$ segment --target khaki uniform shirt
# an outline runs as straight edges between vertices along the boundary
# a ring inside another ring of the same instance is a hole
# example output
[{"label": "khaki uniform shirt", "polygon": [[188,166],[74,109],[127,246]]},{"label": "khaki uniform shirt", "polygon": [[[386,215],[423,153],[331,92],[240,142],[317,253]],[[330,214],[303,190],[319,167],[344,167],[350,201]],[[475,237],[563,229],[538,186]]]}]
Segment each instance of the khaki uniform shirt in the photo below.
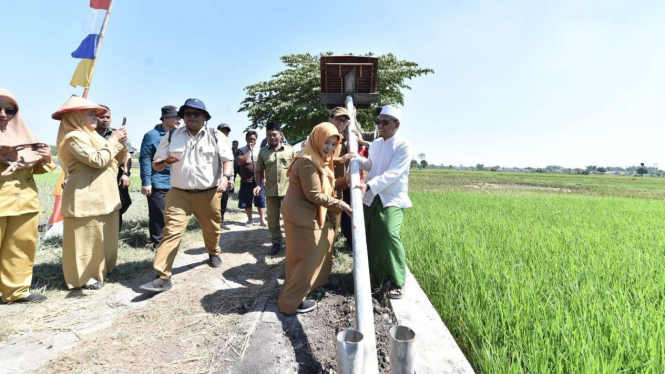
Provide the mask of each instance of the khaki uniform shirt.
[{"label": "khaki uniform shirt", "polygon": [[[192,135],[185,124],[172,132],[170,143],[168,133],[164,136],[157,149],[153,160],[177,157],[180,161],[170,165],[171,177],[171,183],[173,187],[184,190],[207,189],[217,186],[217,182],[222,176],[223,162],[234,161],[230,143],[225,135],[219,131],[204,126],[196,135]],[[215,136],[211,131],[215,131],[217,142]]]},{"label": "khaki uniform shirt", "polygon": [[285,144],[281,144],[280,148],[276,150],[269,145],[261,149],[258,155],[258,159],[255,165],[255,173],[265,173],[265,196],[276,196],[280,197],[285,196],[288,186],[288,178],[286,175],[287,170],[296,154],[292,146]]},{"label": "khaki uniform shirt", "polygon": [[117,175],[111,166],[114,158],[119,164],[124,159],[127,149],[120,143],[113,139],[107,141],[107,146],[97,150],[88,142],[75,136],[73,136],[65,140],[64,152],[68,152],[69,160],[66,166],[70,174],[62,194],[62,217],[89,217],[105,215],[119,209],[121,205],[118,192]]},{"label": "khaki uniform shirt", "polygon": [[[56,164],[40,161],[31,168],[21,168],[6,176],[0,176],[0,217],[17,216],[28,213],[34,213],[40,211],[39,197],[37,187],[33,175],[47,173],[52,171],[56,168]],[[0,165],[0,173],[6,169],[6,165]]]},{"label": "khaki uniform shirt", "polygon": [[[321,230],[322,228],[317,219],[318,213],[318,206],[327,207],[326,218],[332,225],[335,221],[335,215],[343,211],[342,205],[343,201],[327,195],[321,192],[321,180],[322,176],[311,161],[306,159],[297,159],[294,164],[291,170],[289,193],[285,197],[281,206],[281,211],[283,218],[301,227],[312,230]],[[335,180],[333,188],[338,189],[346,184],[345,178],[340,178]]]}]

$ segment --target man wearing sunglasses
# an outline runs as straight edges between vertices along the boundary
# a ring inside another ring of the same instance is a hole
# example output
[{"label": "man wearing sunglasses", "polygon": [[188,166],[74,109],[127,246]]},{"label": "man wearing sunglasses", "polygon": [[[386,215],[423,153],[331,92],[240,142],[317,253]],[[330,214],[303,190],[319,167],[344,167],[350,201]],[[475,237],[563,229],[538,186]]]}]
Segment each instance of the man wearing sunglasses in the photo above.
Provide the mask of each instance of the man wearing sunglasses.
[{"label": "man wearing sunglasses", "polygon": [[166,134],[160,143],[153,159],[152,167],[158,172],[164,170],[170,163],[172,188],[166,193],[165,222],[162,239],[157,248],[154,265],[157,276],[155,280],[141,286],[139,289],[150,292],[162,292],[172,288],[171,276],[174,262],[182,235],[186,228],[191,215],[195,216],[201,228],[206,249],[209,255],[209,266],[216,268],[221,266],[219,242],[220,237],[221,205],[220,195],[227,189],[233,170],[233,156],[228,138],[218,130],[206,127],[206,123],[211,117],[202,101],[195,99],[188,99],[178,112],[178,116],[184,120],[185,124]]},{"label": "man wearing sunglasses", "polygon": [[401,242],[400,231],[403,218],[403,209],[412,206],[408,193],[408,177],[412,154],[410,143],[403,137],[397,133],[400,126],[401,110],[392,106],[384,106],[377,121],[377,127],[380,138],[374,141],[370,149],[368,158],[357,158],[360,168],[368,172],[366,182],[357,186],[363,193],[364,212],[370,274],[375,285],[382,286],[384,281],[389,281],[388,297],[394,299],[403,298],[406,274],[405,253]]}]

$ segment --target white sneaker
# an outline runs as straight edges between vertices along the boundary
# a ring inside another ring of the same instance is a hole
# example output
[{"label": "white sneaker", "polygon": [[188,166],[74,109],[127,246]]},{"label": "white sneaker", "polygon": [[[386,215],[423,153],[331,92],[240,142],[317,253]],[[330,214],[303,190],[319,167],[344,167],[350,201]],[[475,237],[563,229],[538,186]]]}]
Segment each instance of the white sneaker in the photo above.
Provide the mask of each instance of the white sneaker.
[{"label": "white sneaker", "polygon": [[249,227],[253,226],[253,224],[252,220],[248,220],[246,223],[246,226]]}]

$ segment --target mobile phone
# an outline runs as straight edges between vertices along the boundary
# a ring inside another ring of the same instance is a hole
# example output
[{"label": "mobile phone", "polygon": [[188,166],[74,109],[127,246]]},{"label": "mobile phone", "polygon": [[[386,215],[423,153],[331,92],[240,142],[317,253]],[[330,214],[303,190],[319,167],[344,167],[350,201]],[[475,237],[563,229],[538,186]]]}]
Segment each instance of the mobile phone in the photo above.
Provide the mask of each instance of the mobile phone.
[{"label": "mobile phone", "polygon": [[122,126],[126,126],[126,121],[127,121],[126,117],[123,117],[123,119]]},{"label": "mobile phone", "polygon": [[156,165],[165,165],[163,164],[169,165],[177,162],[180,161],[178,158],[174,157],[169,157],[166,159],[162,160],[155,164]]}]

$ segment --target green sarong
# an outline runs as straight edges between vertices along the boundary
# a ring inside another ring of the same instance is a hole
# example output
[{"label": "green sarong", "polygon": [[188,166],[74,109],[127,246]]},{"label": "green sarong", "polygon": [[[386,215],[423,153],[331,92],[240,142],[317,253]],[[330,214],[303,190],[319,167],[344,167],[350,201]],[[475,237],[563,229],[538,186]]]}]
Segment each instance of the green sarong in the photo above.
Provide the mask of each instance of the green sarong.
[{"label": "green sarong", "polygon": [[400,231],[403,218],[403,209],[396,207],[384,207],[377,194],[370,207],[364,206],[364,214],[370,274],[374,286],[381,286],[386,279],[390,280],[393,286],[402,287],[405,283],[406,272],[405,253],[400,236]]}]

